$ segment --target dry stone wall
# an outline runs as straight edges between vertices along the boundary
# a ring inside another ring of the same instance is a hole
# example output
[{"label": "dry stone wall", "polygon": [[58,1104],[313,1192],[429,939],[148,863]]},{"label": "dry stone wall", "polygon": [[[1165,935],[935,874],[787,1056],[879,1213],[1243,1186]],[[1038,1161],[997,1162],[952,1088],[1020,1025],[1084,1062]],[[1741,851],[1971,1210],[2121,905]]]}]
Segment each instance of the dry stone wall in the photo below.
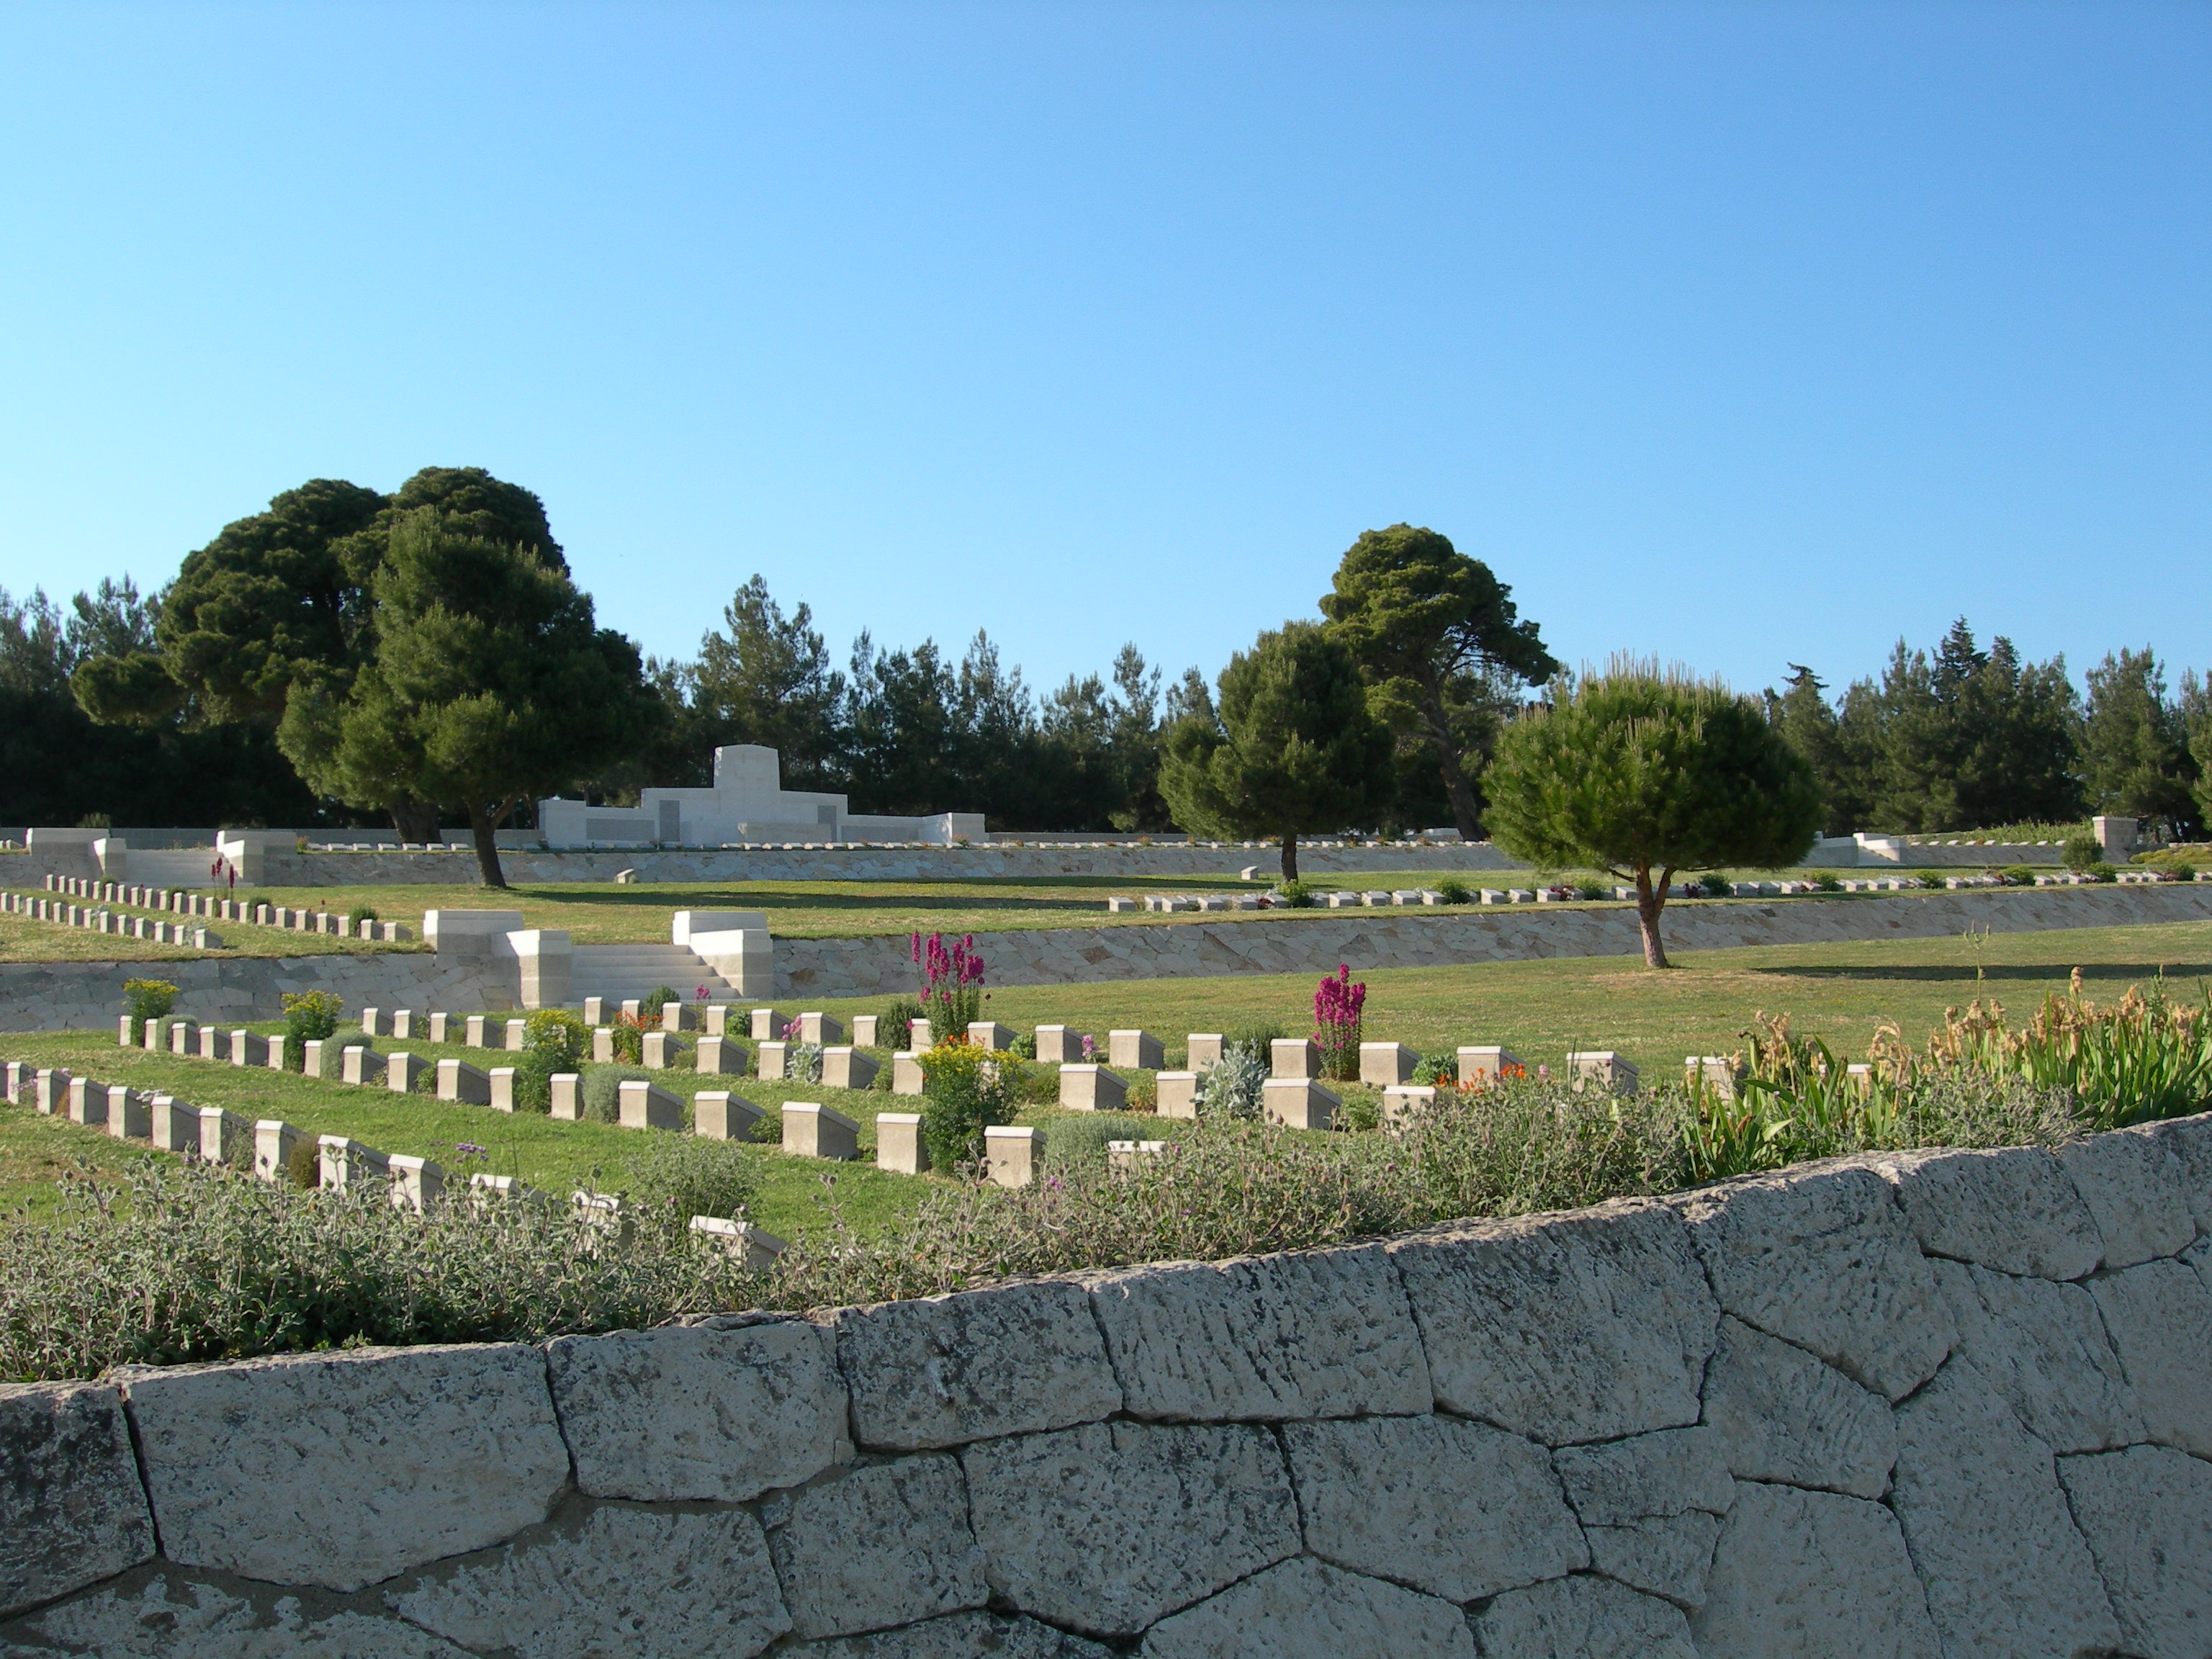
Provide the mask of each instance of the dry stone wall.
[{"label": "dry stone wall", "polygon": [[0,963],[0,1030],[14,1032],[109,1029],[125,1006],[123,983],[137,976],[165,979],[179,988],[174,1014],[204,1024],[271,1019],[283,1017],[282,996],[288,992],[325,990],[339,995],[349,1007],[441,1006],[466,1011],[508,1009],[518,1005],[516,963],[414,952],[335,952],[287,957],[214,957],[147,962]]},{"label": "dry stone wall", "polygon": [[[1376,909],[1276,915],[1221,922],[1000,931],[975,936],[995,985],[1081,983],[1256,973],[1329,972],[1341,961],[1363,969],[1638,953],[1642,945],[1632,906],[1519,907],[1499,910]],[[1771,904],[1733,902],[1670,905],[1662,925],[1670,949],[1697,950],[1890,938],[1954,937],[1970,926],[2013,933],[2212,919],[2212,884],[1996,890],[1875,896],[1802,897]],[[775,968],[780,994],[832,997],[910,993],[915,975],[906,939],[776,939]]]},{"label": "dry stone wall", "polygon": [[546,1343],[353,1352],[121,1373],[107,1382],[0,1389],[0,1649],[10,1659],[91,1653],[174,1659],[240,1656],[805,1656],[806,1659],[1773,1659],[1803,1656],[2204,1659],[2212,1631],[2212,1121],[2202,1117],[2038,1151],[1932,1152],[1836,1160],[1685,1194],[1261,1259],[1139,1267],[793,1319],[747,1316]]},{"label": "dry stone wall", "polygon": [[[1520,907],[1503,911],[1369,910],[1273,915],[1234,921],[1003,931],[975,935],[994,985],[1018,986],[1326,970],[1344,961],[1363,969],[1633,953],[1641,947],[1632,908]],[[123,1004],[123,981],[150,973],[179,985],[177,1015],[204,1022],[278,1018],[285,991],[329,989],[351,1006],[395,1006],[494,1012],[520,1006],[516,961],[382,951],[280,958],[227,957],[167,963],[0,963],[0,1032],[106,1029]],[[1987,890],[1671,907],[1665,925],[1669,945],[1684,950],[1875,939],[1953,937],[1969,926],[2009,933],[2212,919],[2212,884]],[[915,971],[904,937],[775,940],[777,995],[830,998],[908,994]]]}]

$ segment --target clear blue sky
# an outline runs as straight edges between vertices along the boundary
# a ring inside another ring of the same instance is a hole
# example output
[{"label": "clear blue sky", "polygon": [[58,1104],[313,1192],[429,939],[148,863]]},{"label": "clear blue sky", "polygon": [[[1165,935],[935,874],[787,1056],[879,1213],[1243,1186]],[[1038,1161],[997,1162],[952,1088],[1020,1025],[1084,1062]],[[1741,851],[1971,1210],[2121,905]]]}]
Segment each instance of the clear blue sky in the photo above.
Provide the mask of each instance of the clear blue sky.
[{"label": "clear blue sky", "polygon": [[1126,638],[1167,668],[1206,667],[1313,602],[1360,529],[1407,519],[1491,562],[1563,658],[1659,652],[1755,689],[1802,660],[1838,682],[1875,669],[1898,634],[1931,644],[1955,613],[2081,670],[2112,646],[2151,642],[2178,670],[2212,654],[2212,9],[2206,6],[608,5],[34,6],[0,11],[0,582],[65,593],[112,573],[157,586],[224,523],[317,474],[390,489],[422,464],[479,464],[537,489],[603,618],[659,653],[690,653],[733,586],[757,570],[786,602],[809,599],[841,662],[854,632],[958,646],[983,626],[1040,687],[1108,662]]}]

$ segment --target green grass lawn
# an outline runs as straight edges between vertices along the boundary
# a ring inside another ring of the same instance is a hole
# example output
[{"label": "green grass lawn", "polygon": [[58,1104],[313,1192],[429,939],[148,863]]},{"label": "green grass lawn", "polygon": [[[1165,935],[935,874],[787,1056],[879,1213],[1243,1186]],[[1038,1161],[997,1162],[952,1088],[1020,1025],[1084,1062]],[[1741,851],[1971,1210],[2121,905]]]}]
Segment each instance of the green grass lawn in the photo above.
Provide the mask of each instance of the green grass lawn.
[{"label": "green grass lawn", "polygon": [[[2165,970],[2174,993],[2195,998],[2212,969],[2212,922],[1956,939],[1765,947],[1684,954],[1677,969],[1654,974],[1632,958],[1573,959],[1368,972],[1365,1035],[1439,1053],[1465,1042],[1504,1042],[1532,1063],[1555,1063],[1571,1048],[1613,1048],[1627,1054],[1650,1081],[1674,1074],[1685,1054],[1732,1050],[1755,1012],[1790,1012],[1796,1030],[1856,1055],[1879,1024],[1893,1021],[1917,1042],[1948,1007],[1994,995],[2019,1019],[2079,965],[2094,997],[2114,997]],[[383,1151],[431,1156],[453,1170],[487,1168],[559,1193],[586,1183],[619,1191],[644,1132],[544,1118],[118,1048],[112,1032],[0,1036],[0,1054],[259,1117],[281,1116],[311,1133],[345,1133]],[[1042,1021],[1070,1024],[1103,1039],[1109,1028],[1139,1026],[1161,1036],[1175,1064],[1187,1033],[1273,1024],[1296,1034],[1310,1028],[1313,979],[1297,975],[1004,989],[993,994],[986,1013],[1020,1030]],[[765,1180],[755,1216],[769,1231],[796,1237],[827,1226],[832,1196],[853,1225],[874,1230],[912,1203],[922,1183],[872,1167],[874,1114],[914,1108],[904,1097],[669,1072],[659,1075],[678,1093],[729,1086],[771,1112],[785,1100],[815,1099],[860,1121],[863,1163],[833,1166],[760,1146]],[[143,1154],[100,1133],[21,1108],[0,1107],[0,1200],[40,1212],[51,1206],[55,1173],[77,1161],[112,1176]],[[489,1066],[505,1063],[500,1052],[380,1037],[374,1046]],[[842,1015],[882,1010],[881,998],[810,1004]],[[1059,1114],[1042,1108],[1022,1117],[1049,1127]]]}]

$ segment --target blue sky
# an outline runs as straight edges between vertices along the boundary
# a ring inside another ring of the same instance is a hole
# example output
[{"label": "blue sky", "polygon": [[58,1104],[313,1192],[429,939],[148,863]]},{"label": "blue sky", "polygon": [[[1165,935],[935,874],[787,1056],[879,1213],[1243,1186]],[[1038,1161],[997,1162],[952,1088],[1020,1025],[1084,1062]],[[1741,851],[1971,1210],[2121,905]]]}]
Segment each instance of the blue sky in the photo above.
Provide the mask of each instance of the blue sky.
[{"label": "blue sky", "polygon": [[2212,9],[2203,5],[1359,5],[34,7],[0,10],[0,583],[64,593],[112,573],[156,586],[225,522],[318,474],[390,489],[422,464],[479,464],[538,489],[602,617],[659,653],[686,653],[755,570],[787,602],[807,599],[840,659],[860,628],[893,645],[990,632],[1038,686],[1105,665],[1127,638],[1169,670],[1218,667],[1263,627],[1306,615],[1358,531],[1401,520],[1432,526],[1495,568],[1563,658],[1656,652],[1755,689],[1805,661],[1836,682],[1876,669],[1896,636],[1931,643],[1956,613],[2081,670],[2112,646],[2151,643],[2177,667],[2212,659]]}]

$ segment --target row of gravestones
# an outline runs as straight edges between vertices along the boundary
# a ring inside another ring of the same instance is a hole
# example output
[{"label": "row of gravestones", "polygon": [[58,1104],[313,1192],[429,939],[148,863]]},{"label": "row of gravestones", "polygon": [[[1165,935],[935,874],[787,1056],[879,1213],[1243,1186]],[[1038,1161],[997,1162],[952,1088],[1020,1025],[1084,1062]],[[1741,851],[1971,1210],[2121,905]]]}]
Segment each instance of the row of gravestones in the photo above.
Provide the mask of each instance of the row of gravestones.
[{"label": "row of gravestones", "polygon": [[0,894],[0,911],[61,926],[81,927],[100,933],[205,950],[222,949],[224,941],[202,927],[154,917],[118,915],[105,908],[87,907],[35,895],[9,892]]},{"label": "row of gravestones", "polygon": [[[164,1092],[149,1093],[16,1060],[0,1066],[0,1097],[119,1139],[276,1182],[294,1179],[293,1164],[306,1132],[280,1119],[251,1120],[223,1108],[193,1106]],[[317,1138],[318,1185],[335,1192],[358,1189],[373,1182],[387,1188],[393,1205],[420,1213],[431,1205],[456,1196],[483,1203],[502,1199],[544,1202],[548,1198],[514,1177],[475,1171],[465,1188],[449,1188],[447,1171],[432,1158],[380,1152],[345,1136],[325,1134]],[[783,1241],[748,1223],[713,1217],[693,1217],[690,1231],[755,1269],[768,1267],[787,1248]],[[629,1235],[631,1224],[620,1196],[578,1191],[572,1200],[593,1226]],[[629,1092],[651,1087],[641,1082],[623,1083],[625,1123],[631,1119]]]},{"label": "row of gravestones", "polygon": [[[411,941],[412,931],[404,924],[364,918],[357,923],[326,909],[312,911],[173,889],[162,889],[48,873],[44,879],[48,892],[88,899],[98,904],[168,912],[204,921],[216,920],[371,942],[401,943]],[[100,926],[98,931],[117,933],[131,931],[125,926]],[[94,925],[91,919],[110,912],[86,909],[86,925]],[[144,918],[115,917],[116,923],[143,923]],[[63,920],[61,914],[40,915],[43,920]],[[150,937],[141,928],[137,937]]]}]

